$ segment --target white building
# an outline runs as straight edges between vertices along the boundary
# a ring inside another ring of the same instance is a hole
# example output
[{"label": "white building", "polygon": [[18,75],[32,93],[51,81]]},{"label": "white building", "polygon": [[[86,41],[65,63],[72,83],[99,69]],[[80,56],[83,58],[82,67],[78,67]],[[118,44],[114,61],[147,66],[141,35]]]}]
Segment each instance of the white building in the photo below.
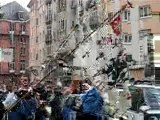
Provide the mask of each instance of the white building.
[{"label": "white building", "polygon": [[[30,47],[31,51],[30,58],[30,68],[41,70],[41,65],[44,64],[46,65],[44,72],[41,72],[41,77],[47,74],[53,68],[57,66],[57,61],[50,61],[57,59],[57,57],[65,62],[69,66],[77,66],[82,72],[84,76],[82,68],[87,68],[87,75],[93,76],[98,70],[105,66],[106,62],[111,58],[116,56],[119,49],[117,48],[112,49],[113,45],[108,44],[104,39],[102,45],[97,45],[97,41],[110,36],[111,31],[108,31],[108,26],[106,25],[99,29],[99,24],[103,22],[103,20],[108,16],[105,16],[106,9],[106,5],[102,2],[94,0],[44,0],[46,1],[38,0],[31,0],[28,6],[31,8],[31,27],[30,25],[31,31],[31,35],[30,40],[31,38]],[[50,74],[50,79],[56,79],[56,77],[60,76],[63,71],[60,67],[57,68],[58,74],[56,71],[52,74]],[[97,60],[96,59],[103,51],[105,59],[101,58]],[[93,34],[85,39],[93,30],[97,30]],[[70,53],[75,47],[75,54],[71,55]],[[85,56],[87,57],[82,58],[87,52],[91,52]],[[107,79],[103,77],[99,79]],[[83,43],[81,44],[78,43],[83,41]],[[114,35],[111,36],[115,37]]]}]

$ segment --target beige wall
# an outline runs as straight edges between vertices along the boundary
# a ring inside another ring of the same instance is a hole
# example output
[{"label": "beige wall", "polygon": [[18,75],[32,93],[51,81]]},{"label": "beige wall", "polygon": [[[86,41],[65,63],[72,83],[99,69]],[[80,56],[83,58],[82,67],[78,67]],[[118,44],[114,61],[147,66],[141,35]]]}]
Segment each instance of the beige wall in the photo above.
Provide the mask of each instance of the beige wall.
[{"label": "beige wall", "polygon": [[144,69],[131,69],[130,72],[130,76],[135,78],[135,80],[142,80],[144,77]]},{"label": "beige wall", "polygon": [[[140,25],[142,21],[143,23],[143,27],[144,25],[143,29],[152,29],[151,32],[154,33],[158,33],[160,32],[159,27],[156,26],[160,26],[160,14],[159,16],[160,10],[160,0],[132,0],[133,7],[140,6],[149,5],[151,6],[151,10],[153,14],[151,17],[143,18],[141,20],[141,17],[139,23]],[[122,28],[123,28],[122,30],[125,34],[125,32],[130,33],[131,33],[131,26],[130,22],[122,22]],[[114,7],[115,9],[115,2],[108,2],[107,7],[107,12],[111,12],[115,10]],[[126,4],[126,0],[120,0],[120,4],[119,9],[124,5]]]}]

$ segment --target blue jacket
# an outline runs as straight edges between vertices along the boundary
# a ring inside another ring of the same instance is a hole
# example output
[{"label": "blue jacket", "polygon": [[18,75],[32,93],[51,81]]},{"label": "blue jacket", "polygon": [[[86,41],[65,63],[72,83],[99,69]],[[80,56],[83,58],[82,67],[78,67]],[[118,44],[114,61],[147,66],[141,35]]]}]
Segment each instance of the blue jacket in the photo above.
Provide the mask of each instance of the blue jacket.
[{"label": "blue jacket", "polygon": [[82,100],[82,109],[84,113],[92,113],[90,114],[99,113],[101,111],[103,104],[103,99],[100,95],[95,87],[92,88],[83,95],[81,96]]}]

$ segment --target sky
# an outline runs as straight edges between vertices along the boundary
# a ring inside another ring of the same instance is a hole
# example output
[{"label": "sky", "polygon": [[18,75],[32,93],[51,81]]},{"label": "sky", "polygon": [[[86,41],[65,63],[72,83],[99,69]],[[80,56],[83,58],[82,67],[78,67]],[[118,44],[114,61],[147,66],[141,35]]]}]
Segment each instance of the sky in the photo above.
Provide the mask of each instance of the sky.
[{"label": "sky", "polygon": [[31,0],[0,0],[0,5],[4,5],[10,2],[16,1],[21,5],[28,10],[30,9],[28,8],[27,7],[27,6],[30,1]]}]

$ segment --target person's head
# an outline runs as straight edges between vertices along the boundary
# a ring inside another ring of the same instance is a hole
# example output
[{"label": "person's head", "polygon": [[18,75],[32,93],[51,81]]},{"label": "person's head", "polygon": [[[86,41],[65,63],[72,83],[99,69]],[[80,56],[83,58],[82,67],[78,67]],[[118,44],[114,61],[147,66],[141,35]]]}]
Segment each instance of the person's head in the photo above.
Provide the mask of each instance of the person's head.
[{"label": "person's head", "polygon": [[59,96],[62,95],[62,92],[60,88],[54,88],[54,92],[55,96]]},{"label": "person's head", "polygon": [[88,90],[92,85],[92,81],[88,78],[87,78],[83,80],[82,85],[82,90]]},{"label": "person's head", "polygon": [[23,74],[20,79],[20,85],[26,87],[27,87],[29,83],[29,76],[24,74]]},{"label": "person's head", "polygon": [[86,84],[92,85],[92,81],[88,78],[87,78],[83,80],[83,83],[88,83]]},{"label": "person's head", "polygon": [[12,91],[13,89],[12,83],[8,83],[6,86],[6,90],[8,91]]}]

